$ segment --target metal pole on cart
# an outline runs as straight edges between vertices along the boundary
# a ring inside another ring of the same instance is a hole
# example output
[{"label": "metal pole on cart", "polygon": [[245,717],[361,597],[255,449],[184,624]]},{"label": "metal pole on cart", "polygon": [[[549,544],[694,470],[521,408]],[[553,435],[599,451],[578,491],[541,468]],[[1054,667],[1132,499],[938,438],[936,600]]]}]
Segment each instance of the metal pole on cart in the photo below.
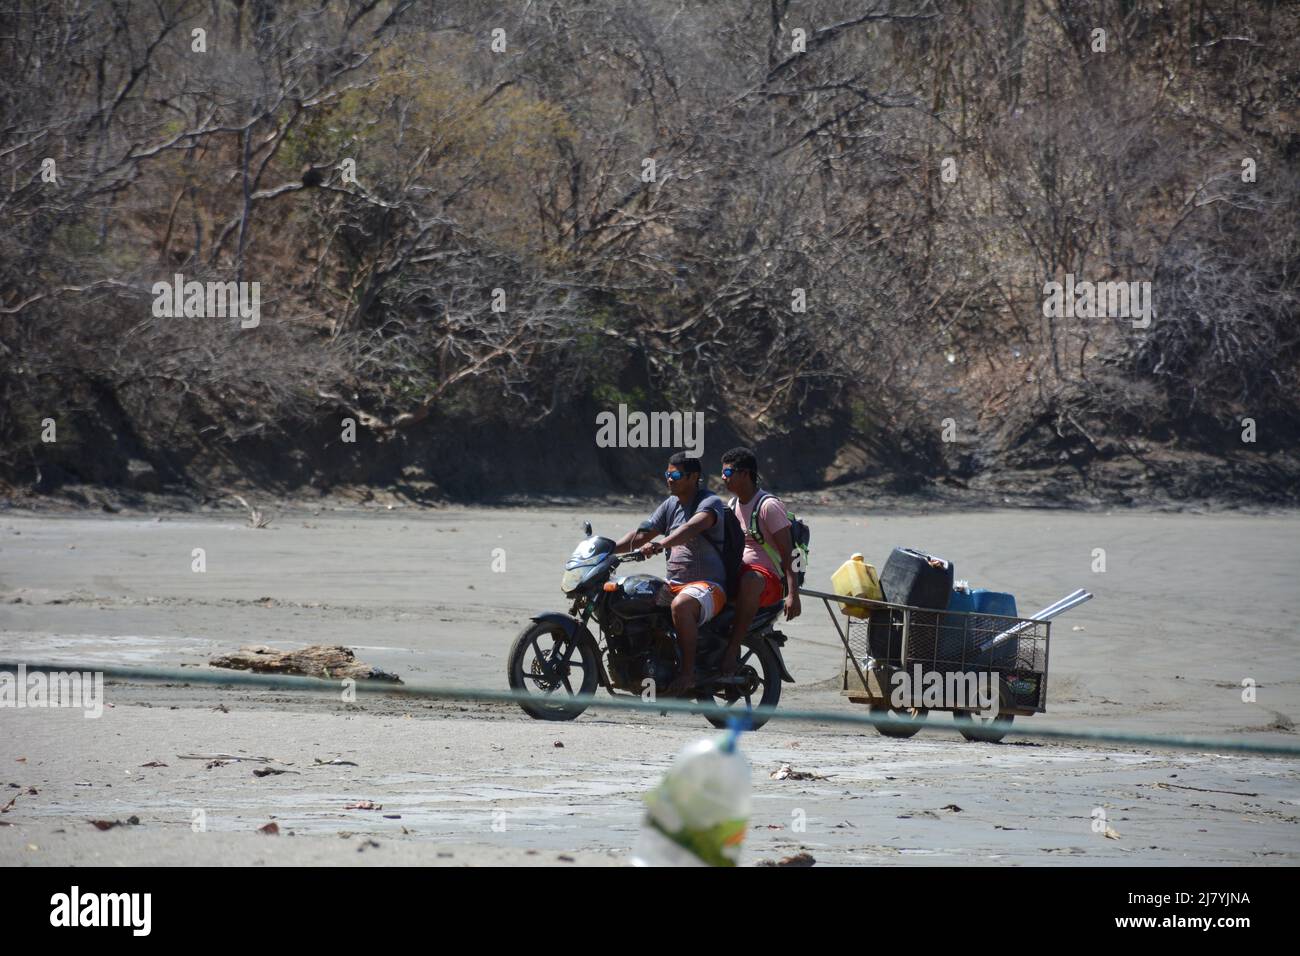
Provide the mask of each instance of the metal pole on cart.
[{"label": "metal pole on cart", "polygon": [[1079,589],[1038,612],[1029,619],[1003,632],[992,639],[990,647],[997,646],[1005,642],[1018,633],[1032,626],[1032,622],[1046,622],[1092,599],[1094,595],[1084,589]]}]

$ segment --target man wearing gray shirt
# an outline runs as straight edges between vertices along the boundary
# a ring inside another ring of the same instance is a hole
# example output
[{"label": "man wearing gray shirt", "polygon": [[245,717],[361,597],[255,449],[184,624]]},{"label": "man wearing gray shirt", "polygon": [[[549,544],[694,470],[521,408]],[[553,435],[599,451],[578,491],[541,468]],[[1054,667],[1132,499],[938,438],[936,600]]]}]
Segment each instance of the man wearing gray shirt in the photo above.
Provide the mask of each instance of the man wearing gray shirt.
[{"label": "man wearing gray shirt", "polygon": [[682,668],[669,687],[662,692],[666,696],[680,695],[691,689],[695,683],[694,666],[699,627],[717,615],[726,603],[725,570],[722,557],[724,505],[719,497],[701,486],[702,467],[699,460],[678,452],[670,457],[665,477],[669,495],[641,527],[618,541],[616,551],[637,546],[647,557],[667,549],[668,584],[673,593],[672,618],[682,654]]}]

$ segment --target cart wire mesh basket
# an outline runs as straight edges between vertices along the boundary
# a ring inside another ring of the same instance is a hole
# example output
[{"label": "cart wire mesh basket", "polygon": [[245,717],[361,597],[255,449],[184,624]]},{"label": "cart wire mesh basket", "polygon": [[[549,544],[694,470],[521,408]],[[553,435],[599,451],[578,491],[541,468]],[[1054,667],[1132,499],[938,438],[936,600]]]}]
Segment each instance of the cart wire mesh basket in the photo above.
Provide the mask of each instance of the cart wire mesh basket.
[{"label": "cart wire mesh basket", "polygon": [[915,666],[940,674],[994,672],[1005,685],[1011,707],[1036,712],[1045,710],[1049,622],[987,614],[927,610],[877,603],[867,619],[848,618],[843,638],[847,650],[862,678],[866,671],[883,664],[912,671]]}]

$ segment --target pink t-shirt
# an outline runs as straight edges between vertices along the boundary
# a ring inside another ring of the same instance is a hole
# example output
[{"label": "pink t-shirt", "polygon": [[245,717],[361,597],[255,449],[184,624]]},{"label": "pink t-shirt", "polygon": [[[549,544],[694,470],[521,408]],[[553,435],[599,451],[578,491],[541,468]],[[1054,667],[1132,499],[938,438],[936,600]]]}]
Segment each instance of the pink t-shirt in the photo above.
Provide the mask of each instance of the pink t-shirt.
[{"label": "pink t-shirt", "polygon": [[[779,578],[783,577],[783,570],[773,563],[763,546],[757,543],[750,535],[750,517],[762,491],[755,494],[746,505],[737,500],[732,508],[745,534],[745,547],[742,561],[747,564],[756,564],[766,567]],[[775,534],[782,529],[790,528],[790,524],[784,504],[775,496],[769,493],[764,497],[758,520],[759,527],[765,542],[775,547]]]}]

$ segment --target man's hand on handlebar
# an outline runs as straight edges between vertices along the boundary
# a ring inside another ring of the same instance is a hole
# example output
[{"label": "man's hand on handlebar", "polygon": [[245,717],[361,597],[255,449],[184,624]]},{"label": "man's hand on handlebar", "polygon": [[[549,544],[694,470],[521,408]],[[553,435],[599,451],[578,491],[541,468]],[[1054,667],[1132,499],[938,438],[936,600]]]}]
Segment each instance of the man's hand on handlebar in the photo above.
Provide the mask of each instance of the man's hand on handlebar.
[{"label": "man's hand on handlebar", "polygon": [[664,548],[661,542],[656,540],[648,542],[638,549],[644,560],[662,552]]}]

